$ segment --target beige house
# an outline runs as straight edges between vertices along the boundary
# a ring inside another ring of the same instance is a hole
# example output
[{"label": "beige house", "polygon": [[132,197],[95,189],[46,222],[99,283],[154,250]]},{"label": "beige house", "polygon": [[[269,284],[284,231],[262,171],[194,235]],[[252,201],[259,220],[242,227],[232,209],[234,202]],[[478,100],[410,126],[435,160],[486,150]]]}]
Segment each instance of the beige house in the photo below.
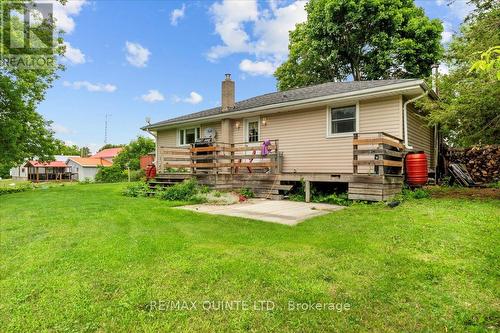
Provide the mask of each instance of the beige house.
[{"label": "beige house", "polygon": [[[362,175],[401,179],[402,163],[399,154],[408,151],[423,151],[427,154],[430,171],[434,169],[437,151],[433,128],[429,128],[414,106],[414,100],[421,98],[438,98],[422,79],[345,82],[333,82],[263,95],[235,102],[235,84],[228,73],[222,84],[222,106],[151,124],[143,128],[156,136],[157,166],[160,173],[175,166],[175,150],[189,149],[198,139],[210,137],[217,147],[214,152],[231,152],[219,159],[208,161],[217,165],[216,174],[240,174],[239,164],[255,174],[259,173],[248,166],[263,160],[257,156],[249,156],[249,151],[259,156],[262,141],[270,139],[277,155],[271,172],[282,181],[305,180],[307,186],[310,181],[332,181],[349,183],[349,191],[351,195],[351,185],[366,181],[360,181]],[[383,199],[395,193],[381,188],[368,193],[380,193]],[[182,165],[194,173],[195,159],[192,158]],[[247,148],[241,159],[235,157],[241,149],[235,148],[241,145]],[[272,169],[262,165],[267,174]],[[375,178],[366,178],[369,182]]]}]

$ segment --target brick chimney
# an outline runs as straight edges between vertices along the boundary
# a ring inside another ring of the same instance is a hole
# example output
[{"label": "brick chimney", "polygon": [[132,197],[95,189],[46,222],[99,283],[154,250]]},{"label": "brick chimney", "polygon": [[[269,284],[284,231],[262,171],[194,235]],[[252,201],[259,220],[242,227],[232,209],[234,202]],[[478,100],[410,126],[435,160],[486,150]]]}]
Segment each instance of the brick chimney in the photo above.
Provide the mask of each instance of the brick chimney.
[{"label": "brick chimney", "polygon": [[235,104],[235,83],[231,78],[231,74],[227,73],[229,74],[225,74],[225,78],[222,82],[222,100],[221,102],[222,112],[225,112],[234,108]]}]

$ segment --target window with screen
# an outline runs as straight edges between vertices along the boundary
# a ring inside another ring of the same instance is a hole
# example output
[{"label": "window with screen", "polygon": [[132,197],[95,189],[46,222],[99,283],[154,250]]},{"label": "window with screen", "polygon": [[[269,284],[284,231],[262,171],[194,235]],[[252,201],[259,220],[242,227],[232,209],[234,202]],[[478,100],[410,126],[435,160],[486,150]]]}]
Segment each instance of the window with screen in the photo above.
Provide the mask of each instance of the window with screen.
[{"label": "window with screen", "polygon": [[331,121],[330,134],[350,133],[356,131],[356,105],[336,108],[332,108],[330,114]]}]

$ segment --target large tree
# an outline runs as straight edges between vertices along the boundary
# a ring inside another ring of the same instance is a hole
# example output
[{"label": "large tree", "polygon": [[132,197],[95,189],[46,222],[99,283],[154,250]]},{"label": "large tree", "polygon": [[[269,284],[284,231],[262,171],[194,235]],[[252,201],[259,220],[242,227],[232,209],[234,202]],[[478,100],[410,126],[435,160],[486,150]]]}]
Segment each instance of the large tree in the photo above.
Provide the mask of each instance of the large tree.
[{"label": "large tree", "polygon": [[64,141],[57,139],[55,139],[54,142],[55,147],[54,150],[54,154],[58,155],[79,156],[80,156],[82,152],[81,148],[76,145],[69,145],[64,142]]},{"label": "large tree", "polygon": [[495,70],[487,71],[471,71],[471,67],[479,58],[483,52],[500,45],[500,5],[492,3],[490,7],[478,7],[461,26],[460,33],[454,36],[446,52],[445,61],[449,68],[449,73],[440,77],[439,86],[440,100],[436,102],[428,101],[423,104],[429,113],[430,123],[440,124],[441,129],[449,144],[456,146],[467,146],[475,144],[500,144],[500,83]]},{"label": "large tree", "polygon": [[118,166],[122,169],[129,167],[133,170],[137,170],[140,169],[140,157],[149,154],[155,150],[155,142],[150,138],[140,136],[133,140],[127,145],[123,149],[113,160],[114,165]]},{"label": "large tree", "polygon": [[430,74],[432,64],[437,62],[442,57],[441,36],[443,29],[441,22],[436,19],[431,20],[425,14],[422,8],[416,6],[412,0],[312,0],[306,5],[307,21],[297,25],[295,30],[290,33],[289,59],[280,66],[275,73],[280,90],[332,81],[342,81],[351,77],[355,80],[368,80],[375,79],[424,77]]},{"label": "large tree", "polygon": [[[43,55],[46,59],[53,59],[42,66],[34,67],[8,64],[4,60],[0,61],[0,164],[5,166],[19,163],[26,159],[36,157],[42,160],[49,159],[54,152],[54,146],[53,133],[50,128],[50,122],[45,120],[36,110],[39,103],[44,99],[46,91],[57,77],[57,71],[63,67],[57,64],[57,56],[64,52],[61,38],[57,38],[54,47],[54,53],[50,55]],[[5,43],[5,38],[0,41],[0,52],[3,56],[17,54],[12,45],[24,43],[23,24],[17,15],[11,15],[9,20],[1,19],[0,35],[9,36],[14,39],[9,43]],[[30,1],[2,1],[2,15],[13,10],[23,11],[24,6],[34,3]],[[51,19],[43,21],[38,33],[50,36],[54,33],[55,25]],[[36,50],[26,50],[22,56],[26,60],[34,59],[42,54]]]}]

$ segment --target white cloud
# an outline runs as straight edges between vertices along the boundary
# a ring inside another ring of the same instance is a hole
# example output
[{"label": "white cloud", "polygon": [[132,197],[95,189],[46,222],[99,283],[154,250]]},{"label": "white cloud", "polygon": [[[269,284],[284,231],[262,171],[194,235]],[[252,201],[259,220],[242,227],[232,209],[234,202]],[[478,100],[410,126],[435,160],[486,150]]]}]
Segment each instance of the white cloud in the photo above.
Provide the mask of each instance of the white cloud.
[{"label": "white cloud", "polygon": [[448,3],[447,1],[441,0],[436,0],[436,4],[439,6],[447,6],[450,13],[455,17],[463,21],[475,8],[475,6],[467,1],[463,0],[459,0]]},{"label": "white cloud", "polygon": [[53,3],[53,13],[55,20],[56,27],[68,34],[72,33],[75,28],[75,22],[73,17],[78,15],[82,9],[88,2],[85,0],[69,0],[64,6],[58,1],[50,1],[50,3]]},{"label": "white cloud", "polygon": [[152,103],[163,101],[164,101],[165,98],[164,97],[158,90],[156,90],[152,89],[154,90],[149,90],[148,93],[141,96],[141,99],[145,101],[145,102]]},{"label": "white cloud", "polygon": [[212,47],[208,54],[209,60],[216,60],[232,53],[243,52],[251,52],[250,37],[245,30],[244,24],[248,22],[255,22],[258,18],[258,10],[256,0],[240,1],[232,1],[224,0],[222,3],[216,2],[211,6],[210,11],[215,22],[215,31],[220,37],[224,45],[221,45]]},{"label": "white cloud", "polygon": [[86,81],[77,81],[71,82],[65,81],[64,80],[63,85],[67,87],[70,87],[77,90],[81,89],[85,89],[90,92],[104,92],[111,93],[117,90],[116,86],[111,84],[93,83]]},{"label": "white cloud", "polygon": [[190,93],[189,97],[183,98],[178,97],[177,95],[173,95],[172,97],[172,101],[175,103],[183,102],[193,104],[198,104],[203,101],[203,97],[199,94],[196,92],[194,91]]},{"label": "white cloud", "polygon": [[126,41],[126,47],[127,53],[126,58],[128,62],[132,65],[136,67],[145,67],[151,53],[148,49],[137,43],[133,43],[128,41]]},{"label": "white cloud", "polygon": [[184,99],[183,101],[187,103],[194,104],[200,104],[198,103],[202,102],[203,98],[201,95],[196,92],[192,91],[194,92],[191,92],[189,97]]},{"label": "white cloud", "polygon": [[442,43],[444,43],[445,44],[450,42],[452,38],[453,35],[452,24],[448,22],[444,21],[443,24],[444,29],[442,33]]},{"label": "white cloud", "polygon": [[56,123],[52,123],[51,125],[51,129],[57,134],[73,134],[76,132],[60,124]]},{"label": "white cloud", "polygon": [[257,39],[255,45],[255,51],[257,55],[270,53],[276,58],[283,62],[288,54],[289,31],[294,30],[296,24],[307,20],[307,15],[304,8],[306,2],[302,1],[297,1],[285,7],[277,8],[273,9],[268,17],[261,17],[255,24],[254,33]]},{"label": "white cloud", "polygon": [[175,9],[171,12],[170,21],[171,25],[175,26],[177,25],[179,20],[183,18],[185,15],[185,11],[186,7],[185,4],[182,4],[182,7],[177,9]]},{"label": "white cloud", "polygon": [[269,76],[273,74],[277,67],[276,65],[268,61],[252,61],[248,59],[243,59],[239,65],[239,69],[243,72],[247,73],[252,76],[256,76],[260,75]]},{"label": "white cloud", "polygon": [[68,42],[64,42],[64,44],[66,48],[63,60],[64,59],[72,63],[73,64],[82,64],[86,62],[85,55],[80,49],[76,48],[75,48]]},{"label": "white cloud", "polygon": [[223,0],[212,5],[210,10],[215,24],[215,30],[222,40],[222,44],[212,47],[207,55],[208,60],[215,61],[227,55],[238,53],[245,53],[256,57],[255,61],[248,59],[242,61],[240,68],[260,67],[260,70],[250,75],[269,75],[269,69],[271,65],[275,68],[286,59],[288,52],[289,31],[293,30],[296,24],[305,21],[307,17],[304,7],[307,1],[298,0],[280,7],[280,1],[270,1],[268,7],[260,10],[256,0],[244,1],[237,1]]}]

